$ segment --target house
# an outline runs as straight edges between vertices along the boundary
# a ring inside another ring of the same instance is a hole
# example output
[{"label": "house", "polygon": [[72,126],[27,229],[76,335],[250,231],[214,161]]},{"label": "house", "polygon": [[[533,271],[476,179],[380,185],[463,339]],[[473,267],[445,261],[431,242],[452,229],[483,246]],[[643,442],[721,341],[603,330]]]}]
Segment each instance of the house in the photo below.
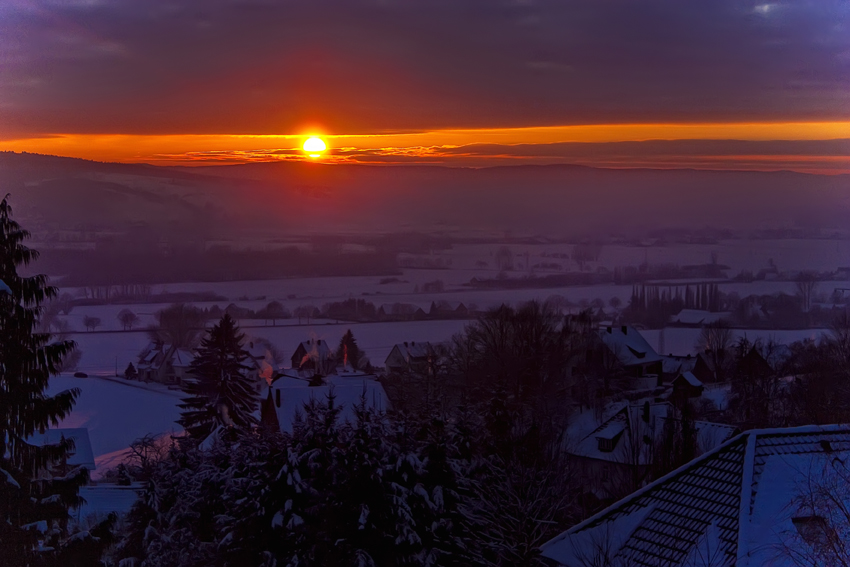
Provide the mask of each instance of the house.
[{"label": "house", "polygon": [[291,357],[291,368],[300,373],[313,375],[315,374],[325,376],[334,372],[336,365],[331,349],[326,340],[312,338],[306,341],[301,341]]},{"label": "house", "polygon": [[684,400],[684,399],[700,397],[704,390],[704,385],[696,377],[692,372],[688,371],[679,374],[677,378],[673,380],[672,385],[673,389],[672,396],[675,399]]},{"label": "house", "polygon": [[631,326],[624,325],[619,327],[609,326],[600,329],[599,335],[604,345],[623,368],[627,375],[634,378],[655,378],[660,382],[663,371],[663,364],[662,359],[639,332]]},{"label": "house", "polygon": [[[835,425],[755,430],[744,432],[612,505],[542,545],[541,554],[555,564],[570,567],[590,565],[624,565],[650,567],[687,567],[706,566],[753,567],[767,565],[782,567],[797,565],[784,551],[789,549],[800,555],[812,551],[830,534],[846,534],[848,527],[832,525],[837,516],[826,517],[806,505],[806,485],[814,480],[816,486],[828,485],[829,480],[848,474],[845,464],[850,456],[850,426]],[[829,558],[820,556],[827,561],[804,562],[819,565],[830,564]],[[841,501],[848,498],[847,491],[838,493]],[[850,502],[837,502],[846,510]]]},{"label": "house", "polygon": [[425,318],[426,314],[422,308],[416,305],[409,303],[390,303],[380,305],[377,311],[377,318],[380,320],[403,321],[413,320],[417,318]]},{"label": "house", "polygon": [[753,346],[741,359],[738,363],[735,374],[744,379],[762,379],[770,376],[774,374],[774,370],[762,354]]},{"label": "house", "polygon": [[[719,375],[716,368],[715,358],[709,350],[697,354],[695,363],[691,371],[698,380],[704,384],[709,383],[714,383],[719,381]],[[727,356],[733,356],[730,351]],[[728,376],[723,377],[728,379]]]},{"label": "house", "polygon": [[685,356],[669,354],[662,357],[662,372],[664,382],[671,382],[681,374],[685,372],[693,371],[697,359],[689,354]]},{"label": "house", "polygon": [[731,312],[713,312],[705,310],[691,309],[682,309],[680,312],[670,317],[669,322],[671,325],[684,327],[699,328],[710,323],[715,323],[721,320],[731,318]]},{"label": "house", "polygon": [[[652,403],[647,401],[642,404],[625,405],[588,434],[568,448],[567,452],[576,457],[585,485],[592,494],[602,500],[609,499],[619,493],[623,484],[640,484],[647,476],[666,433],[665,425],[676,425],[682,421],[678,411],[670,402]],[[693,424],[696,434],[697,453],[701,453],[714,448],[737,433],[737,429],[728,425],[696,420]]]},{"label": "house", "polygon": [[61,462],[53,462],[40,471],[39,477],[47,478],[52,476],[52,471],[57,471],[61,474],[66,474],[70,470],[79,466],[93,472],[96,468],[92,447],[87,428],[58,428],[56,429],[49,429],[42,433],[37,432],[27,438],[26,442],[30,445],[43,446],[58,444],[64,440],[69,439],[73,441],[74,448],[68,452],[67,457]]},{"label": "house", "polygon": [[139,354],[138,371],[139,380],[147,382],[156,382],[171,385],[179,385],[190,376],[189,372],[191,364],[194,359],[194,353],[187,349],[178,348],[169,344],[152,342]]},{"label": "house", "polygon": [[430,366],[434,365],[435,352],[432,346],[429,342],[424,342],[416,343],[415,341],[410,343],[406,342],[394,345],[385,362],[385,366],[388,372],[399,373],[410,371],[417,372],[426,372]]},{"label": "house", "polygon": [[431,304],[428,315],[431,318],[449,319],[450,318],[467,318],[469,315],[469,309],[461,302],[440,301],[439,303],[433,301]]},{"label": "house", "polygon": [[261,406],[260,422],[263,427],[272,427],[276,424],[283,432],[291,432],[298,415],[303,416],[305,405],[311,402],[325,403],[333,392],[336,407],[342,407],[338,419],[353,421],[355,417],[354,408],[364,399],[367,407],[379,411],[386,411],[391,409],[390,403],[382,386],[375,376],[357,371],[343,371],[338,374],[319,379],[307,379],[289,374],[282,374],[269,386]]}]

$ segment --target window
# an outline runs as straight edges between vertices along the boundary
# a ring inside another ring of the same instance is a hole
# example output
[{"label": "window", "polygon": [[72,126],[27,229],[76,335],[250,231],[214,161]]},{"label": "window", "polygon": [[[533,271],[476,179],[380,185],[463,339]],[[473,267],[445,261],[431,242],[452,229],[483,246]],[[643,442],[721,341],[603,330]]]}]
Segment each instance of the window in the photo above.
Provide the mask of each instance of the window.
[{"label": "window", "polygon": [[833,536],[835,535],[825,518],[817,515],[803,516],[792,518],[792,522],[802,539],[808,544],[817,547],[828,545]]}]

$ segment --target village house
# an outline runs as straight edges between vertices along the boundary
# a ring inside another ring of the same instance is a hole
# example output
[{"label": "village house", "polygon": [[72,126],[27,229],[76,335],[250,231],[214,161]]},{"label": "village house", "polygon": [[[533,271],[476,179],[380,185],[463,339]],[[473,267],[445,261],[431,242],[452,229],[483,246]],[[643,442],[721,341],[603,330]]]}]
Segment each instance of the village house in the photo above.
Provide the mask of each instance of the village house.
[{"label": "village house", "polygon": [[172,345],[152,342],[139,354],[138,367],[138,377],[140,381],[151,382],[156,382],[168,385],[178,386],[186,379],[190,377],[189,371],[191,363],[194,359],[194,353],[187,349],[178,348]]},{"label": "village house", "polygon": [[[584,487],[597,498],[603,501],[622,493],[622,487],[643,484],[659,451],[664,450],[662,446],[666,426],[681,426],[681,415],[670,402],[652,403],[648,401],[641,404],[629,404],[622,407],[592,431],[569,446],[568,453],[577,458]],[[737,433],[737,429],[729,425],[700,421],[693,421],[697,454],[713,449]]]},{"label": "village house", "polygon": [[394,303],[390,304],[383,304],[379,306],[376,314],[378,319],[382,321],[399,321],[422,320],[426,319],[427,315],[422,307],[409,303]]},{"label": "village house", "polygon": [[325,376],[334,373],[336,369],[336,360],[334,359],[332,351],[326,340],[311,338],[306,341],[302,341],[295,350],[291,358],[291,369],[295,372],[301,375],[308,376],[316,375]]},{"label": "village house", "polygon": [[646,340],[637,330],[630,326],[623,325],[618,327],[607,326],[599,330],[599,335],[603,344],[609,353],[619,364],[626,375],[632,379],[634,389],[649,388],[662,385],[663,375],[663,365],[662,358],[649,344]]},{"label": "village house", "polygon": [[672,381],[672,392],[671,397],[675,400],[685,400],[691,398],[697,398],[703,395],[704,385],[696,377],[692,372],[688,371],[679,374],[679,376]]},{"label": "village house", "polygon": [[469,318],[469,309],[461,302],[455,302],[441,301],[439,302],[432,302],[429,310],[428,317],[434,319]]},{"label": "village house", "polygon": [[96,470],[96,467],[92,447],[87,428],[58,428],[47,430],[43,433],[36,432],[26,440],[27,444],[39,447],[58,444],[65,440],[72,440],[74,448],[70,450],[65,459],[58,462],[52,462],[38,472],[38,477],[48,479],[58,474],[63,475],[80,466],[90,472]]},{"label": "village house", "polygon": [[424,373],[435,364],[435,350],[429,342],[405,342],[394,345],[385,361],[385,369],[390,373],[416,372],[420,373]]},{"label": "village house", "polygon": [[710,323],[715,323],[724,319],[728,319],[732,316],[731,312],[712,312],[707,310],[691,309],[683,309],[678,313],[671,316],[668,323],[672,326],[699,328]]},{"label": "village house", "polygon": [[355,420],[355,407],[365,400],[366,407],[381,412],[391,409],[391,405],[381,384],[374,375],[362,372],[342,370],[336,374],[321,378],[315,377],[309,379],[289,374],[279,375],[267,389],[260,408],[260,422],[263,427],[278,428],[284,432],[291,432],[295,422],[304,415],[305,405],[313,402],[324,404],[333,394],[335,407],[341,408],[339,416],[340,422]]},{"label": "village house", "polygon": [[689,372],[693,371],[697,358],[689,354],[684,356],[670,354],[662,356],[662,372],[663,382],[670,383],[681,374],[685,372]]},{"label": "village house", "polygon": [[823,516],[809,506],[805,487],[811,482],[838,487],[836,504],[846,510],[850,503],[846,501],[847,495],[835,481],[847,476],[845,463],[850,456],[850,427],[841,425],[755,430],[744,432],[652,483],[640,489],[542,545],[542,555],[554,564],[569,567],[592,565],[623,565],[653,567],[686,567],[723,565],[729,567],[762,566],[829,565],[828,555],[819,555],[828,561],[796,562],[786,551],[792,551],[797,559],[814,558],[831,535],[847,533],[847,516]]}]

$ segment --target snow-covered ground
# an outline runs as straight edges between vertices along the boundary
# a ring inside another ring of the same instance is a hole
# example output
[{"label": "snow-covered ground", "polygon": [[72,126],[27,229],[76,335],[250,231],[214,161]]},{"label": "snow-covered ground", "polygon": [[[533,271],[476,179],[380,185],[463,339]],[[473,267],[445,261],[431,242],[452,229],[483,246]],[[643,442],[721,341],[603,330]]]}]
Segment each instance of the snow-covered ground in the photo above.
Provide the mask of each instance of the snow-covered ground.
[{"label": "snow-covered ground", "polygon": [[59,427],[84,427],[88,428],[97,469],[92,475],[95,479],[107,468],[117,465],[123,458],[130,444],[135,440],[148,434],[179,433],[182,429],[175,422],[179,417],[178,404],[183,393],[157,385],[147,385],[136,382],[129,383],[122,380],[97,377],[79,378],[64,375],[51,378],[47,394],[53,394],[73,388],[79,388],[81,393],[72,412],[60,423]]}]

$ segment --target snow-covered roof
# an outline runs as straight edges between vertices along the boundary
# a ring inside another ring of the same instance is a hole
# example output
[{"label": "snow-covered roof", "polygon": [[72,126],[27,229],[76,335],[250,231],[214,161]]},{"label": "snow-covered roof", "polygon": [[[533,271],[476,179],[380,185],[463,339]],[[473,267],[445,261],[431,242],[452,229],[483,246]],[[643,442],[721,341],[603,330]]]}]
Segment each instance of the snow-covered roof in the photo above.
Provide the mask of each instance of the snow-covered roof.
[{"label": "snow-covered roof", "polygon": [[[640,404],[624,406],[590,433],[569,449],[570,453],[579,456],[612,462],[634,465],[642,465],[647,464],[652,455],[650,450],[631,449],[632,437],[643,447],[645,437],[659,442],[664,431],[664,422],[669,419],[678,419],[675,408],[668,402],[660,403]],[[694,421],[694,427],[696,431],[698,448],[702,451],[713,449],[734,435],[738,430],[732,426],[702,421]],[[599,439],[615,441],[614,446],[604,451],[600,446]]]},{"label": "snow-covered roof", "polygon": [[687,382],[690,386],[697,387],[702,387],[703,383],[699,380],[696,377],[692,372],[688,371],[680,374],[674,381],[675,382],[681,379]]},{"label": "snow-covered roof", "polygon": [[[285,375],[277,379],[271,386],[276,411],[281,430],[291,432],[297,411],[304,412],[304,406],[312,400],[325,404],[332,388],[335,396],[335,405],[342,408],[339,419],[353,421],[355,417],[354,408],[361,401],[361,396],[365,396],[366,406],[382,412],[390,409],[390,403],[383,388],[374,375],[357,372],[344,371],[339,374],[325,377],[323,386],[310,386],[308,380]],[[280,406],[276,407],[277,391],[280,391]]]},{"label": "snow-covered roof", "polygon": [[600,328],[599,334],[603,342],[624,366],[644,364],[660,361],[662,359],[637,330],[629,326]]},{"label": "snow-covered roof", "polygon": [[27,444],[38,446],[52,445],[60,443],[62,439],[73,439],[75,448],[68,453],[67,464],[74,466],[81,466],[91,471],[96,469],[92,447],[87,428],[58,428],[46,430],[45,433],[35,433],[27,439]]},{"label": "snow-covered roof", "polygon": [[[698,564],[745,567],[768,564],[780,567],[791,566],[791,562],[776,552],[795,530],[791,520],[795,513],[796,488],[806,479],[807,472],[850,456],[850,425],[754,430],[743,433],[600,512],[542,545],[542,555],[563,565],[585,565],[607,547],[607,559],[627,565],[661,567],[681,567]],[[702,557],[703,563],[694,563],[694,557]]]},{"label": "snow-covered roof", "polygon": [[662,355],[662,371],[669,375],[693,370],[696,364],[696,357],[690,356],[671,355]]},{"label": "snow-covered roof", "polygon": [[195,357],[194,353],[192,351],[185,349],[174,349],[171,362],[173,366],[184,367],[190,366]]},{"label": "snow-covered roof", "polygon": [[398,349],[407,362],[413,359],[424,359],[433,354],[434,352],[433,348],[429,342],[406,342],[397,344],[393,347]]},{"label": "snow-covered roof", "polygon": [[686,309],[682,309],[679,313],[671,316],[670,323],[677,323],[685,325],[701,325],[716,322],[722,319],[727,319],[731,317],[731,312],[711,312],[706,310]]}]

